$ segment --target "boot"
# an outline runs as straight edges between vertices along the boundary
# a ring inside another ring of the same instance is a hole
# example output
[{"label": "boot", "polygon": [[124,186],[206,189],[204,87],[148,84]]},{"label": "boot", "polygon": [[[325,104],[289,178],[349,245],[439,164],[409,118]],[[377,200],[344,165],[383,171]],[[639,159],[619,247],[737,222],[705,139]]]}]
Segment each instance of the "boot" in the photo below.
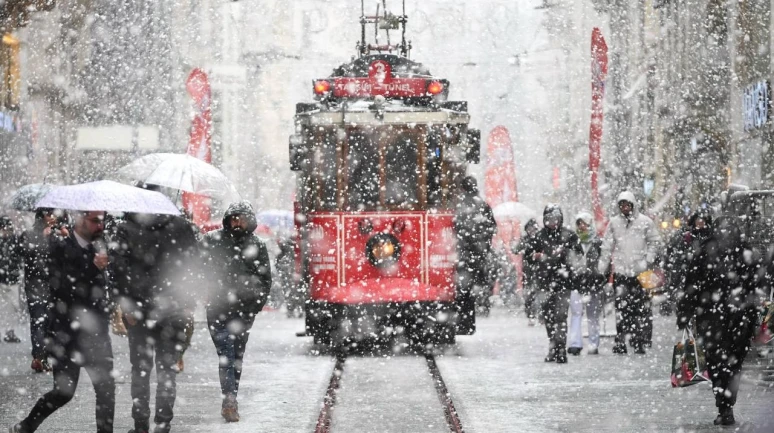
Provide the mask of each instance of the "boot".
[{"label": "boot", "polygon": [[567,351],[563,348],[556,350],[556,363],[559,364],[567,363],[568,359],[567,358]]},{"label": "boot", "polygon": [[240,420],[238,409],[238,404],[235,395],[227,395],[223,401],[221,414],[226,421],[227,422],[239,422]]},{"label": "boot", "polygon": [[642,355],[646,354],[646,351],[643,345],[638,345],[640,346],[635,347],[634,352],[636,354]]},{"label": "boot", "polygon": [[735,420],[732,407],[726,408],[720,408],[718,415],[714,421],[714,425],[722,425],[726,426],[735,424]]},{"label": "boot", "polygon": [[581,354],[582,348],[575,347],[571,347],[567,349],[567,353],[568,353],[575,356],[579,356]]},{"label": "boot", "polygon": [[556,360],[556,351],[554,347],[550,347],[549,350],[548,354],[545,358],[544,361],[547,362],[555,362]]},{"label": "boot", "polygon": [[9,433],[27,433],[29,430],[25,428],[24,427],[21,423],[19,423],[9,428]]},{"label": "boot", "polygon": [[21,341],[18,336],[17,337],[13,329],[9,329],[6,333],[3,339],[5,342],[10,343],[20,343]]},{"label": "boot", "polygon": [[617,343],[616,342],[612,350],[612,353],[617,354],[622,354],[624,355],[628,353],[627,348],[625,344]]}]

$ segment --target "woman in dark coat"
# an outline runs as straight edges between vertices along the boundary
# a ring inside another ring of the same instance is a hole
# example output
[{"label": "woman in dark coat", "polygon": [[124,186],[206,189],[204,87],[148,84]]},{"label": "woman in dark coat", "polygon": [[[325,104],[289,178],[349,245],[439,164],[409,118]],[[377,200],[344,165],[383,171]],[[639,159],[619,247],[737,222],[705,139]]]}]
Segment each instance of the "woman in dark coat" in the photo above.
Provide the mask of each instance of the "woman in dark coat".
[{"label": "woman in dark coat", "polygon": [[756,299],[749,264],[745,262],[745,250],[738,232],[730,225],[714,228],[712,218],[708,213],[698,212],[689,219],[692,243],[688,253],[690,261],[683,291],[677,294],[677,327],[684,330],[695,319],[697,344],[704,350],[718,410],[718,415],[714,422],[717,425],[731,425],[735,423],[733,409],[737,396],[743,362],[750,347],[756,321]]}]

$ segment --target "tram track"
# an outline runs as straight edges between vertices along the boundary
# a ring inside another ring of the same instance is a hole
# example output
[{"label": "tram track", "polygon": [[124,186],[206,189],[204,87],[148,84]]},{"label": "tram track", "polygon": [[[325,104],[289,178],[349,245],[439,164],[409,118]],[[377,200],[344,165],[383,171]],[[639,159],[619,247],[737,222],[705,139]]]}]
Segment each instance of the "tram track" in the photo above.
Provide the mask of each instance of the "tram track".
[{"label": "tram track", "polygon": [[[322,404],[315,427],[314,433],[327,433],[331,432],[334,408],[337,400],[337,396],[345,369],[347,355],[342,354],[337,357]],[[432,354],[424,355],[426,365],[434,385],[438,400],[442,407],[447,426],[451,433],[464,433],[463,427],[449,391],[438,367],[435,358]]]}]

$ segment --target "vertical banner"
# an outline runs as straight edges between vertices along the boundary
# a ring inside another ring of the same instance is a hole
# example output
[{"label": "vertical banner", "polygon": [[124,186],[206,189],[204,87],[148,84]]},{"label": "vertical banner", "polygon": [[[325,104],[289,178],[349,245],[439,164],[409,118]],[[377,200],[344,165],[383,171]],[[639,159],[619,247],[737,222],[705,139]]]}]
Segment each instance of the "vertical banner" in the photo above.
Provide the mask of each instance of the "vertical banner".
[{"label": "vertical banner", "polygon": [[599,194],[598,176],[600,163],[600,147],[603,134],[605,82],[608,68],[608,49],[604,38],[599,28],[594,28],[592,32],[591,44],[592,100],[589,142],[589,169],[591,176],[591,201],[597,230],[601,235],[606,226],[607,221]]},{"label": "vertical banner", "polygon": [[[211,91],[207,75],[202,69],[196,68],[190,74],[186,82],[186,90],[192,98],[197,110],[191,126],[190,137],[187,150],[187,154],[211,164]],[[209,198],[204,196],[184,191],[182,198],[184,207],[192,217],[193,221],[197,226],[201,227],[208,223],[210,216]]]},{"label": "vertical banner", "polygon": [[503,126],[497,126],[490,133],[488,138],[485,177],[485,200],[493,208],[497,225],[497,234],[494,240],[496,250],[503,249],[500,253],[504,252],[517,270],[517,274],[521,275],[521,260],[511,253],[511,244],[518,241],[520,237],[520,226],[523,222],[511,210],[518,201],[514,159],[512,145],[508,130]]}]

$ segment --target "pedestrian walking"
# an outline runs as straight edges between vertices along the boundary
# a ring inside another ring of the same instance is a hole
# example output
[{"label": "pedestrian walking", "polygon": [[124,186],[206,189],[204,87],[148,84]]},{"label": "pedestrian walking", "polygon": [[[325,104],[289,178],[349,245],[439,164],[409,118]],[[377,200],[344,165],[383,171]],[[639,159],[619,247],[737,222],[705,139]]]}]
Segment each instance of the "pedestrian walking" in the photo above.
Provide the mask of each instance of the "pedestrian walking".
[{"label": "pedestrian walking", "polygon": [[749,351],[757,322],[757,296],[755,292],[754,266],[748,263],[750,250],[744,245],[737,229],[732,224],[716,231],[711,214],[697,211],[688,221],[691,232],[690,261],[684,287],[677,295],[677,327],[682,330],[695,323],[697,343],[704,351],[718,413],[714,425],[734,425],[735,421],[733,409],[738,395],[742,366]]},{"label": "pedestrian walking", "polygon": [[573,272],[571,265],[571,260],[575,260],[573,255],[582,255],[582,251],[578,237],[575,233],[563,227],[563,213],[559,205],[550,204],[545,207],[543,214],[543,227],[537,234],[534,242],[530,243],[525,251],[538,265],[538,283],[547,294],[541,309],[549,341],[549,351],[544,361],[548,362],[567,363],[566,345],[567,337],[567,320],[570,292],[572,288]]},{"label": "pedestrian walking", "polygon": [[227,422],[239,422],[237,398],[242,371],[244,354],[252,326],[257,315],[263,308],[267,300],[272,282],[270,261],[267,249],[263,242],[253,233],[257,226],[254,210],[248,201],[243,201],[230,205],[224,215],[222,229],[207,234],[201,242],[207,278],[208,300],[206,307],[208,325],[219,359],[219,375],[223,400],[221,414]]},{"label": "pedestrian walking", "polygon": [[629,342],[637,354],[645,354],[645,343],[643,334],[647,328],[649,306],[647,296],[636,276],[652,267],[657,257],[660,240],[659,234],[652,220],[638,211],[635,195],[627,190],[619,194],[617,202],[620,214],[611,218],[603,240],[599,265],[599,272],[604,275],[608,275],[612,268],[615,290],[616,328],[617,333],[612,353],[627,354],[626,340],[629,335]]},{"label": "pedestrian walking", "polygon": [[457,266],[457,284],[458,328],[466,329],[470,332],[475,329],[475,310],[484,310],[488,313],[492,284],[490,267],[488,262],[491,256],[492,240],[497,230],[496,223],[491,207],[479,196],[477,182],[472,176],[467,176],[462,181],[463,194],[456,206],[454,221],[454,228],[457,238],[458,261]]},{"label": "pedestrian walking", "polygon": [[20,343],[21,341],[13,328],[19,324],[20,310],[18,289],[19,275],[19,261],[17,256],[18,240],[12,220],[3,214],[0,218],[0,325],[0,330],[6,331],[2,341],[9,343]]},{"label": "pedestrian walking", "polygon": [[579,355],[583,348],[582,321],[585,307],[588,329],[589,349],[588,354],[597,356],[600,342],[600,325],[599,321],[603,306],[603,289],[605,282],[604,276],[598,272],[598,265],[602,242],[597,236],[592,215],[586,212],[581,212],[575,218],[576,235],[579,239],[583,254],[577,256],[574,268],[576,287],[571,293],[570,300],[570,313],[571,311],[568,354]]},{"label": "pedestrian walking", "polygon": [[66,217],[62,211],[46,208],[36,209],[33,226],[29,229],[23,232],[18,243],[18,252],[24,272],[24,290],[29,314],[32,358],[31,369],[36,372],[42,372],[51,370],[47,357],[46,344],[46,331],[49,326],[49,313],[51,307],[49,265],[49,245],[51,237],[64,235]]},{"label": "pedestrian walking", "polygon": [[525,313],[528,319],[528,326],[535,326],[537,318],[541,305],[539,300],[541,291],[539,278],[539,263],[533,256],[533,254],[526,254],[527,249],[534,250],[535,246],[533,244],[537,239],[536,235],[540,229],[536,220],[532,218],[527,221],[524,230],[524,235],[513,249],[514,254],[522,254],[522,260],[523,290]]},{"label": "pedestrian walking", "polygon": [[104,249],[95,247],[102,235],[104,212],[77,212],[72,231],[62,230],[63,237],[49,237],[49,259],[50,293],[53,306],[48,329],[51,341],[49,348],[52,360],[54,388],[39,399],[27,417],[21,422],[10,429],[11,433],[28,433],[36,431],[46,418],[68,403],[74,395],[79,380],[81,367],[85,369],[94,387],[96,399],[96,424],[98,433],[112,433],[115,405],[115,382],[113,376],[113,356],[108,327],[112,308],[111,297],[106,284],[104,273],[108,263],[108,257]]},{"label": "pedestrian walking", "polygon": [[150,374],[155,364],[157,382],[154,418],[154,433],[166,433],[170,431],[176,394],[177,363],[185,343],[188,314],[195,306],[198,272],[197,264],[198,250],[194,231],[185,219],[178,216],[138,214],[126,214],[125,221],[116,228],[114,247],[111,251],[111,264],[110,271],[114,285],[120,297],[120,304],[128,336],[131,370],[132,417],[134,421],[133,433],[147,433],[150,429]]},{"label": "pedestrian walking", "polygon": [[304,304],[306,299],[306,295],[302,285],[296,283],[294,275],[295,273],[295,244],[292,239],[281,239],[278,241],[279,249],[279,253],[275,260],[275,267],[277,275],[278,283],[282,289],[287,309],[287,318],[302,317],[304,313]]}]

